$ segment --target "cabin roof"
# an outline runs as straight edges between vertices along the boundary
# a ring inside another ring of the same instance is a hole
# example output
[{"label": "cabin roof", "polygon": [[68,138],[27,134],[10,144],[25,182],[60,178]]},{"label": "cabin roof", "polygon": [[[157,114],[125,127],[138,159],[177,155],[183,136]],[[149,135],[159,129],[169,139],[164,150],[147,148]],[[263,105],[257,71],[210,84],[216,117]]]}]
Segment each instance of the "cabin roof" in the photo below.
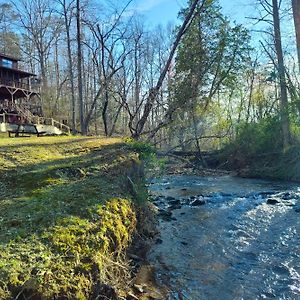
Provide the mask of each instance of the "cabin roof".
[{"label": "cabin roof", "polygon": [[8,55],[1,53],[0,54],[1,59],[2,58],[9,59],[9,60],[17,62],[20,61],[20,58],[18,58]]},{"label": "cabin roof", "polygon": [[29,72],[28,72],[20,70],[15,68],[11,68],[3,66],[0,65],[0,69],[8,71],[8,72],[17,74],[21,77],[24,78],[34,76],[35,76],[37,75]]}]

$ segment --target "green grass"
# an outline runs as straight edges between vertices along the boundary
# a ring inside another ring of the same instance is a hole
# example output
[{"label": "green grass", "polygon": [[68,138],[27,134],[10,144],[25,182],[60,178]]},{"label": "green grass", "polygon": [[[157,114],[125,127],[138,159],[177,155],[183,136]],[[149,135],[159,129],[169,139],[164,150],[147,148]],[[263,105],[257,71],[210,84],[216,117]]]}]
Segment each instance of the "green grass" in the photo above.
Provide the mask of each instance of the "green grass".
[{"label": "green grass", "polygon": [[123,251],[129,246],[136,224],[136,218],[131,188],[128,184],[128,176],[134,180],[135,173],[139,177],[138,170],[140,166],[139,157],[131,148],[119,139],[109,139],[74,137],[46,137],[32,138],[0,138],[0,299],[86,299],[93,298],[101,284],[107,284],[116,288],[124,287],[124,282],[128,280],[128,267]]}]

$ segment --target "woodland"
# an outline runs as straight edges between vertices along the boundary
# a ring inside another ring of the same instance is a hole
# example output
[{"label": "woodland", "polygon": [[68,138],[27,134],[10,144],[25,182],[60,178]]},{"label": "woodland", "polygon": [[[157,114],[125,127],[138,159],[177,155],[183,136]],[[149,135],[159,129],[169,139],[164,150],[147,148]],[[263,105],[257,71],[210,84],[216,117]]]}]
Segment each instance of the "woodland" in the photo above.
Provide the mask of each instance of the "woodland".
[{"label": "woodland", "polygon": [[299,90],[300,30],[300,0],[261,0],[245,3],[245,10],[249,9],[249,27],[239,24],[223,14],[220,4],[215,0],[188,1],[186,8],[179,10],[177,24],[149,26],[141,16],[133,10],[133,1],[55,0],[18,0],[8,2],[3,0],[0,7],[0,18],[1,52],[22,58],[23,68],[38,75],[41,81],[42,108],[46,116],[67,119],[73,132],[85,135],[124,136],[145,140],[162,149],[188,151],[197,151],[200,158],[202,151],[224,149],[237,157],[242,156],[237,164],[247,165],[247,158],[266,153],[285,153],[298,142],[299,132],[300,94]]},{"label": "woodland", "polygon": [[[174,24],[152,26],[134,10],[134,0],[0,0],[0,53],[21,59],[20,69],[36,74],[40,83],[42,108],[45,116],[67,121],[73,135],[13,138],[0,136],[0,299],[113,299],[165,299],[169,291],[156,286],[153,265],[145,264],[149,248],[166,249],[155,259],[168,274],[167,284],[185,282],[171,279],[179,274],[173,254],[179,251],[179,266],[183,265],[183,273],[195,269],[187,284],[199,291],[217,292],[216,298],[195,296],[188,299],[219,299],[220,292],[227,299],[265,298],[299,299],[299,256],[297,251],[300,205],[299,187],[285,181],[263,183],[226,175],[235,175],[300,181],[300,0],[244,0],[247,24],[240,24],[224,14],[221,0],[187,0]],[[174,299],[189,298],[179,292]],[[167,176],[158,179],[159,171]],[[196,281],[200,272],[204,277]],[[194,176],[172,176],[185,174]]]}]

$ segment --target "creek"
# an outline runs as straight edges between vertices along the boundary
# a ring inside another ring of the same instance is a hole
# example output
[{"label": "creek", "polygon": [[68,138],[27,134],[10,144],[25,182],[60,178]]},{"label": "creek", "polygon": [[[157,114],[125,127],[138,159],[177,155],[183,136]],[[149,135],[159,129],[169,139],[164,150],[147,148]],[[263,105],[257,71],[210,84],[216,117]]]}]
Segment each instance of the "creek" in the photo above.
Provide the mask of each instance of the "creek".
[{"label": "creek", "polygon": [[300,299],[300,189],[297,184],[237,178],[229,176],[211,177],[203,177],[179,175],[153,179],[149,185],[149,190],[158,209],[160,236],[151,250],[148,257],[150,262],[155,268],[155,275],[158,282],[167,286],[169,290],[168,299],[208,300],[259,299]]}]

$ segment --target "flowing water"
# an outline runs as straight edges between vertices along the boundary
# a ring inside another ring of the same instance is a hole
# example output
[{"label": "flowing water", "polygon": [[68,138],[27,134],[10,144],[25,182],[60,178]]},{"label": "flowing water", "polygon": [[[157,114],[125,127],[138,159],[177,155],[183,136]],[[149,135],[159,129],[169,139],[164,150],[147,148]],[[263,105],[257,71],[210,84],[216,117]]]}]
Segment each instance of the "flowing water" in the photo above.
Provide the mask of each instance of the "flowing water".
[{"label": "flowing water", "polygon": [[228,176],[220,177],[167,176],[152,181],[149,187],[161,216],[159,226],[161,236],[149,254],[149,259],[156,269],[156,276],[159,281],[169,287],[170,291],[169,299],[213,300],[254,299],[300,299],[300,190],[296,184],[289,184],[256,180],[236,178]]}]

